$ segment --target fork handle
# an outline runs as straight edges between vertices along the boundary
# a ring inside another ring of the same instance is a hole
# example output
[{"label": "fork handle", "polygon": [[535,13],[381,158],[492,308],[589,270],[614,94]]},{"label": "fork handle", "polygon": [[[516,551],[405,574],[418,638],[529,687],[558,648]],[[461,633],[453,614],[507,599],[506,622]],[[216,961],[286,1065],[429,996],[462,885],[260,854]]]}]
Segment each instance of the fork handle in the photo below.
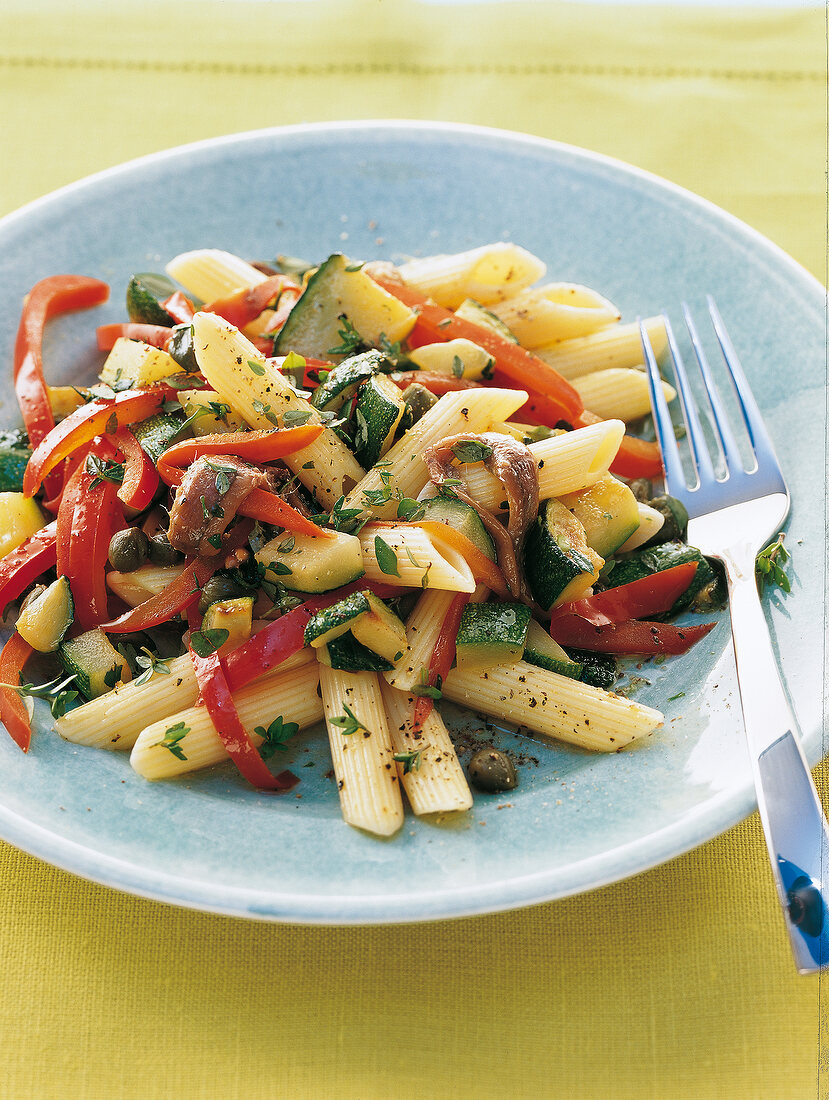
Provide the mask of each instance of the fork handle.
[{"label": "fork handle", "polygon": [[742,556],[742,562],[728,555],[723,558],[729,586],[731,620],[739,687],[760,812],[773,872],[797,967],[801,973],[816,972],[829,964],[829,827],[795,730],[795,720],[784,691],[754,576],[754,557]]}]

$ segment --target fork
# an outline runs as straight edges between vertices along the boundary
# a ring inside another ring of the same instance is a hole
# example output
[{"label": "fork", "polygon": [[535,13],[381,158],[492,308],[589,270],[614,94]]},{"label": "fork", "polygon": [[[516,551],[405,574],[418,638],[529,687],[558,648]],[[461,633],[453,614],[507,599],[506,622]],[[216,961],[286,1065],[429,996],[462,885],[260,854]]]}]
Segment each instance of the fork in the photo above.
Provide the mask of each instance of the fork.
[{"label": "fork", "polygon": [[717,307],[708,296],[710,318],[734,389],[755,460],[753,469],[746,470],[689,307],[683,304],[684,318],[709,403],[711,424],[725,467],[725,477],[718,477],[708,448],[686,370],[668,318],[664,317],[670,355],[697,483],[687,484],[654,352],[643,324],[640,328],[655,424],[663,459],[666,491],[681,501],[689,513],[688,542],[723,563],[728,584],[729,604],[739,689],[759,808],[775,882],[798,971],[805,974],[818,971],[829,965],[829,886],[829,829],[795,730],[795,721],[780,678],[755,580],[755,556],[779,529],[789,511],[790,498],[784,477],[757,405]]}]

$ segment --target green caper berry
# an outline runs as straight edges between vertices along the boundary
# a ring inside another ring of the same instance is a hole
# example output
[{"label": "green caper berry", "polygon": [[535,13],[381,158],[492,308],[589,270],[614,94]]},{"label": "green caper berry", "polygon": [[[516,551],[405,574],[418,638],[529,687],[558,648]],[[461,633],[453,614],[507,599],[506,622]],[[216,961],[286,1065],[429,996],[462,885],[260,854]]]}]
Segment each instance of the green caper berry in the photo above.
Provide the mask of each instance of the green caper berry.
[{"label": "green caper berry", "polygon": [[115,570],[127,573],[135,571],[146,562],[148,555],[148,540],[146,535],[140,528],[132,527],[115,533],[111,540],[108,553],[109,562]]},{"label": "green caper berry", "polygon": [[159,566],[166,566],[178,564],[183,560],[184,556],[172,547],[165,532],[161,532],[149,539],[148,557],[152,563]]},{"label": "green caper berry", "polygon": [[468,767],[470,782],[481,791],[494,792],[514,789],[517,785],[517,776],[514,764],[510,757],[490,746],[479,750],[472,756]]},{"label": "green caper berry", "polygon": [[205,585],[202,590],[198,605],[199,611],[204,615],[211,604],[221,601],[235,598],[244,594],[244,590],[230,577],[221,575],[214,575]]}]

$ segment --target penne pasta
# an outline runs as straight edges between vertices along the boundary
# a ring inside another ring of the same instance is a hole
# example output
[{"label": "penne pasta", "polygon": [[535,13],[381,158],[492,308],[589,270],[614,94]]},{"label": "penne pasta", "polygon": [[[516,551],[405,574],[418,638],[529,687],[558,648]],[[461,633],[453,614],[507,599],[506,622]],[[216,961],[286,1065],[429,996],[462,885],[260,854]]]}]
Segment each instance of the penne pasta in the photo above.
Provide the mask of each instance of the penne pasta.
[{"label": "penne pasta", "polygon": [[192,295],[204,302],[209,302],[225,296],[242,287],[251,287],[265,281],[267,277],[257,269],[236,255],[217,249],[198,249],[180,254],[166,265],[167,274],[177,281]]},{"label": "penne pasta", "polygon": [[398,267],[398,273],[406,284],[419,290],[446,308],[455,309],[467,298],[472,298],[487,306],[499,301],[529,286],[543,275],[546,269],[542,261],[517,245],[504,241],[460,253],[427,257],[413,260]]},{"label": "penne pasta", "polygon": [[[200,368],[213,389],[252,427],[265,429],[309,423],[321,423],[319,413],[305,399],[297,394],[290,383],[273,364],[267,361],[248,339],[233,326],[216,315],[200,312],[195,315],[193,325],[196,354]],[[364,472],[344,442],[330,429],[326,428],[312,444],[285,458],[285,463],[306,487],[314,493],[322,506],[330,509],[340,497],[364,479]]]},{"label": "penne pasta", "polygon": [[[228,753],[205,707],[189,706],[143,727],[134,744],[130,759],[133,769],[145,778],[153,780],[171,778],[228,760]],[[295,723],[303,730],[322,719],[322,703],[317,691],[319,676],[317,662],[306,651],[303,662],[288,670],[273,671],[258,681],[234,693],[234,701],[239,718],[256,747],[264,740],[256,731],[256,726],[267,727],[277,716],[281,716],[285,723]],[[184,735],[175,741],[175,754],[164,742],[166,729],[181,724],[187,729]]]},{"label": "penne pasta", "polygon": [[443,683],[442,691],[445,698],[466,705],[471,709],[520,726],[525,726],[536,734],[594,751],[614,752],[636,740],[649,735],[662,724],[663,716],[660,712],[621,696],[543,669],[522,660],[508,668],[490,669],[482,672],[453,670]]},{"label": "penne pasta", "polygon": [[[611,368],[590,373],[572,381],[582,398],[586,407],[604,420],[614,418],[625,421],[635,420],[649,413],[651,409],[647,375],[643,371],[621,368]],[[662,386],[666,401],[671,402],[676,396],[676,390],[668,383],[663,381]]]},{"label": "penne pasta", "polygon": [[[617,367],[635,367],[643,364],[642,342],[638,322],[612,325],[586,336],[557,341],[546,346],[536,348],[534,353],[571,381],[593,371]],[[663,354],[667,346],[667,336],[663,319],[660,315],[645,319],[643,323],[658,359]]]},{"label": "penne pasta", "polygon": [[629,538],[617,549],[616,553],[626,553],[638,548],[660,531],[665,522],[665,518],[660,512],[644,503],[638,502],[639,516],[639,526]]},{"label": "penne pasta", "polygon": [[[543,500],[564,495],[590,486],[606,473],[617,452],[624,434],[624,424],[619,420],[609,420],[604,422],[556,435],[528,446],[539,466],[539,499]],[[459,467],[458,476],[463,480],[470,496],[483,506],[492,511],[504,510],[506,506],[500,482],[482,464]]]},{"label": "penne pasta", "polygon": [[399,780],[378,675],[370,672],[351,673],[334,670],[320,664],[319,669],[322,698],[335,775],[344,820],[349,824],[383,836],[393,835],[403,824],[403,807]]},{"label": "penne pasta", "polygon": [[621,316],[617,308],[605,298],[589,288],[577,284],[552,283],[545,286],[526,290],[490,308],[510,330],[522,346],[532,349],[557,341],[585,336],[618,322]]},{"label": "penne pasta", "polygon": [[[446,590],[452,592],[474,592],[475,580],[465,559],[436,535],[415,526],[385,526],[372,524],[361,529],[360,538],[366,579],[374,581],[391,581],[404,587]],[[395,557],[396,572],[388,572],[378,560],[378,537]]]},{"label": "penne pasta", "polygon": [[184,566],[163,566],[145,565],[136,570],[126,573],[113,570],[106,575],[106,582],[111,591],[130,606],[135,607],[151,597],[160,593],[183,572]]},{"label": "penne pasta", "polygon": [[415,697],[398,691],[386,684],[381,684],[383,699],[387,715],[393,751],[398,760],[399,777],[410,805],[416,815],[466,810],[472,807],[472,795],[445,724],[436,709],[432,709],[419,732],[413,728]]},{"label": "penne pasta", "polygon": [[423,680],[428,670],[435,645],[445,617],[455,593],[430,588],[421,596],[406,622],[408,648],[394,670],[383,674],[388,684],[402,692],[410,691]]}]

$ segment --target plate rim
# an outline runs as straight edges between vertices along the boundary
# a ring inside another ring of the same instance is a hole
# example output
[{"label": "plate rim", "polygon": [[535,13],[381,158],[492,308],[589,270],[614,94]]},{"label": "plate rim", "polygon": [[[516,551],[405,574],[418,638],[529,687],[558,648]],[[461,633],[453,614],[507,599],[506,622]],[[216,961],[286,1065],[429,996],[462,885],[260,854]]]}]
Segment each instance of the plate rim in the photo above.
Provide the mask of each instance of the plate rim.
[{"label": "plate rim", "polygon": [[[539,871],[497,882],[417,893],[348,895],[270,892],[186,878],[106,854],[45,828],[6,806],[0,805],[3,838],[23,851],[86,880],[136,896],[206,912],[273,922],[326,926],[401,924],[465,918],[531,906],[597,890],[639,875],[671,861],[717,837],[749,816],[758,805],[751,782],[715,795],[692,812],[644,837],[568,864],[565,877],[560,869]],[[772,240],[717,204],[661,176],[620,159],[579,146],[518,131],[463,123],[410,119],[367,119],[304,123],[239,131],[178,145],[142,155],[75,180],[34,199],[0,218],[0,233],[57,202],[141,168],[224,147],[292,137],[387,130],[390,136],[407,130],[499,142],[562,154],[579,163],[592,163],[621,176],[635,179],[698,209],[765,254],[779,269],[788,270],[825,305],[827,292],[816,277]],[[825,753],[825,736],[806,752],[811,766],[818,762]],[[670,843],[673,833],[683,837],[682,844]]]}]

